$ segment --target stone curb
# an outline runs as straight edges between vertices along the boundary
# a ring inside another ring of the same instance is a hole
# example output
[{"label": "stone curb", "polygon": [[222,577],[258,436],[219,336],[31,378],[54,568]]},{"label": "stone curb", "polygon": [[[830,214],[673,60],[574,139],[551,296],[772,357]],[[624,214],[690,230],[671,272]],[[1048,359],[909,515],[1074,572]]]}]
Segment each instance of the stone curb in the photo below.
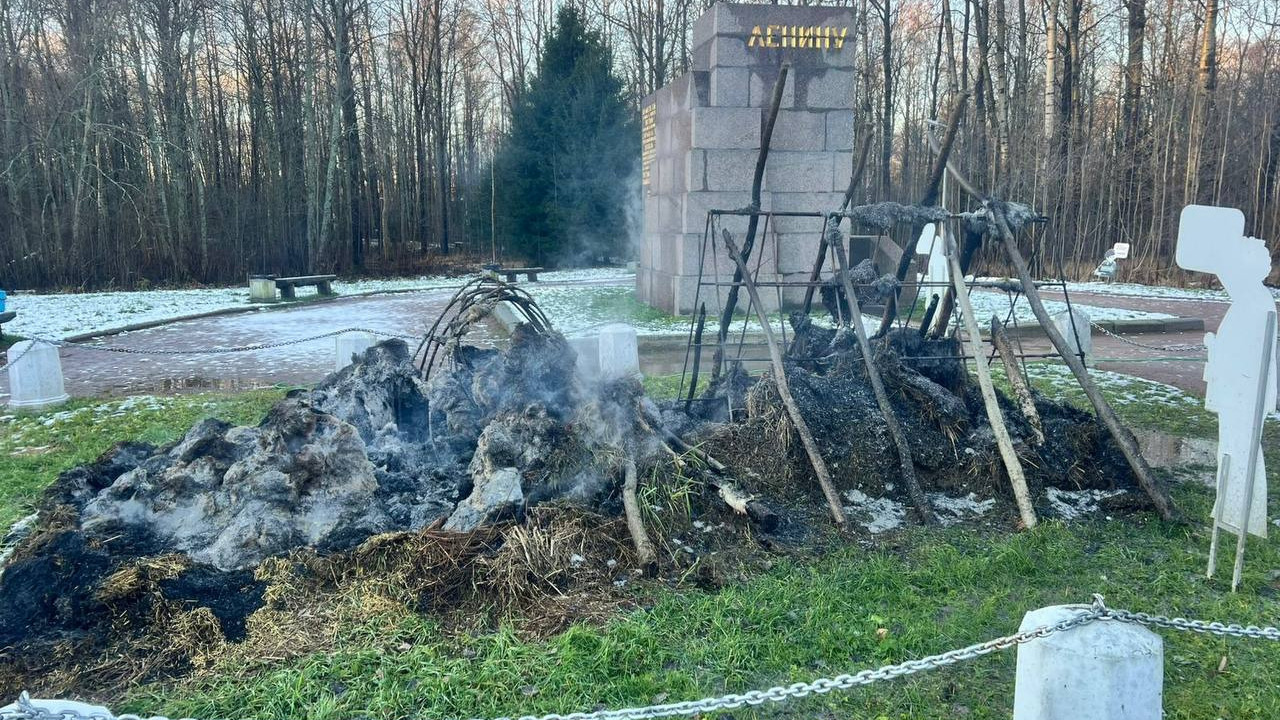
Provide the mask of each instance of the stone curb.
[{"label": "stone curb", "polygon": [[[1203,332],[1205,328],[1204,320],[1200,318],[1174,317],[1175,318],[1152,319],[1105,320],[1094,323],[1110,332],[1118,334],[1162,334],[1188,332]],[[1023,337],[1044,336],[1044,329],[1038,325],[1020,325],[1005,327],[1011,337]]]}]

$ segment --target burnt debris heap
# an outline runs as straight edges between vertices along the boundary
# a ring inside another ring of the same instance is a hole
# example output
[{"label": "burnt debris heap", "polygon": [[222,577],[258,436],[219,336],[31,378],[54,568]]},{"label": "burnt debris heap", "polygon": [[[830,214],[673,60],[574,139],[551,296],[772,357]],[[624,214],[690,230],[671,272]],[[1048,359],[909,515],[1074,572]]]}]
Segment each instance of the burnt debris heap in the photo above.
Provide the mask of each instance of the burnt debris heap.
[{"label": "burnt debris heap", "polygon": [[[688,540],[693,522],[722,524],[732,531],[701,542],[731,542],[736,547],[803,547],[830,533],[829,505],[863,495],[912,504],[921,519],[945,510],[947,499],[972,492],[1009,508],[1011,499],[982,399],[962,362],[956,340],[896,329],[870,341],[871,363],[847,323],[822,328],[807,315],[795,314],[781,366],[795,407],[811,432],[812,448],[795,441],[798,427],[783,404],[776,370],[751,377],[734,361],[700,394],[706,402],[651,402],[636,377],[584,381],[573,349],[526,296],[506,284],[486,279],[467,286],[418,349],[396,340],[378,344],[310,391],[291,391],[253,428],[204,419],[173,444],[123,443],[88,465],[67,471],[44,493],[36,521],[28,522],[0,570],[0,647],[17,647],[18,654],[0,661],[0,681],[45,677],[55,647],[93,653],[126,647],[150,625],[195,612],[219,643],[252,635],[251,615],[268,604],[271,567],[335,578],[344,557],[355,563],[413,538],[415,553],[473,536],[473,553],[499,553],[506,537],[492,531],[527,524],[542,505],[621,520],[607,526],[627,572],[687,568],[699,557]],[[1052,514],[1047,489],[1127,491],[1134,483],[1119,451],[1090,415],[1035,395],[1039,425],[1024,421],[1019,406],[999,396],[1040,513]],[[503,350],[465,344],[468,329],[496,310],[504,302],[523,318]],[[883,381],[885,400],[899,419],[925,509],[905,484],[882,408],[868,378],[873,367]],[[582,556],[550,553],[521,577],[566,579],[585,572]],[[653,498],[672,483],[691,493],[683,516],[664,518]],[[832,492],[823,494],[812,481],[814,452],[825,459]],[[829,300],[836,315],[849,318],[848,298],[832,291]],[[428,608],[451,595],[418,593]],[[1117,502],[1142,502],[1138,493],[1124,493]]]}]

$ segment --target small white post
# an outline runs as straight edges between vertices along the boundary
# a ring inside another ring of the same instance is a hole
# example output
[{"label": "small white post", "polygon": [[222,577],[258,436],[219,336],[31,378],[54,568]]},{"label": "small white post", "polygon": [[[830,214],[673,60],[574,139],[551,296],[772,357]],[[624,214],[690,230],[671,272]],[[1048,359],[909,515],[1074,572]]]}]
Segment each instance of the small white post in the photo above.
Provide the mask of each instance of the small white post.
[{"label": "small white post", "polygon": [[600,347],[599,336],[594,335],[567,338],[570,346],[576,352],[576,374],[583,383],[593,383],[598,381],[600,376]]},{"label": "small white post", "polygon": [[[1160,637],[1144,627],[1113,621],[1097,621],[1031,641],[1018,647],[1013,720],[1160,720],[1162,716],[1163,645]],[[1088,605],[1062,605],[1038,609],[1025,615],[1019,631],[1026,631],[1060,622],[1089,609]]]},{"label": "small white post", "polygon": [[340,371],[353,363],[353,356],[363,353],[377,342],[371,333],[357,331],[344,333],[335,337],[335,363],[334,368],[335,372]]},{"label": "small white post", "polygon": [[47,342],[27,340],[16,343],[7,352],[10,393],[9,407],[16,410],[40,410],[63,403],[69,398],[64,387],[64,381],[57,347]]},{"label": "small white post", "polygon": [[1052,317],[1055,326],[1066,341],[1072,353],[1078,356],[1083,355],[1083,362],[1087,365],[1093,365],[1092,339],[1091,334],[1092,329],[1090,316],[1084,311],[1076,306],[1069,311],[1063,311]]},{"label": "small white post", "polygon": [[250,292],[250,302],[274,302],[277,298],[277,290],[274,278],[260,276],[254,276],[249,278]]},{"label": "small white post", "polygon": [[638,355],[637,333],[634,327],[621,323],[608,325],[601,329],[599,335],[599,370],[602,380],[606,382],[628,377],[636,377],[640,375]]}]

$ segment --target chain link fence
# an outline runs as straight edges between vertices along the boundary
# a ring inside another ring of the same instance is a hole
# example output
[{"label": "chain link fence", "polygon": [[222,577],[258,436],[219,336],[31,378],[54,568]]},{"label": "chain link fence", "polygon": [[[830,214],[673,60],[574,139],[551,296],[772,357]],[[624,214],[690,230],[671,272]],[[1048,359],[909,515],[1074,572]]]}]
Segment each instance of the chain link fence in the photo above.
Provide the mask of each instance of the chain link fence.
[{"label": "chain link fence", "polygon": [[[1062,621],[935,655],[813,681],[700,699],[592,712],[497,717],[491,720],[652,720],[658,718],[685,717],[770,704],[778,704],[805,697],[847,690],[954,665],[1097,622],[1117,622],[1224,637],[1280,641],[1280,628],[1196,620],[1107,608],[1101,595],[1096,594],[1089,607]],[[144,717],[131,714],[117,715],[90,711],[79,704],[33,700],[24,692],[17,702],[0,710],[0,720],[171,720],[163,716]]]}]

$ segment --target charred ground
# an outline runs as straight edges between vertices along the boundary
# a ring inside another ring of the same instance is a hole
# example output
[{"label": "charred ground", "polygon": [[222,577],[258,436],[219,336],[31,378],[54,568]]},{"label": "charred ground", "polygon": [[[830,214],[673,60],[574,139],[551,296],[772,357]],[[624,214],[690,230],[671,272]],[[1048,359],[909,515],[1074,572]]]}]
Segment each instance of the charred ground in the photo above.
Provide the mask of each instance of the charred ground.
[{"label": "charred ground", "polygon": [[[456,345],[443,368],[424,381],[404,343],[385,342],[311,391],[290,393],[254,428],[204,420],[171,446],[122,443],[94,463],[65,472],[46,492],[36,521],[0,574],[0,690],[111,690],[140,678],[190,673],[216,655],[239,652],[294,654],[319,647],[354,614],[390,604],[468,623],[516,610],[535,627],[553,629],[627,605],[639,570],[621,511],[621,468],[628,457],[640,467],[643,520],[661,549],[658,578],[714,586],[746,576],[778,553],[808,555],[834,543],[866,540],[861,531],[835,534],[771,379],[730,371],[709,389],[690,418],[674,403],[655,405],[632,379],[587,384],[575,375],[575,355],[560,335],[523,329],[503,352]],[[1016,517],[980,398],[950,340],[924,341],[913,333],[892,333],[876,344],[876,357],[908,435],[917,472],[931,498],[975,494],[998,503],[986,520],[1014,528]],[[787,374],[841,492],[906,502],[906,490],[895,483],[896,461],[851,335],[798,322]],[[1038,396],[1047,440],[1035,447],[1014,403],[1001,399],[1041,513],[1052,515],[1045,488],[1128,490],[1133,481],[1117,449],[1086,412]],[[716,488],[728,480],[776,513],[776,526],[731,511]],[[1129,491],[1110,502],[1137,504],[1140,496]]]}]

